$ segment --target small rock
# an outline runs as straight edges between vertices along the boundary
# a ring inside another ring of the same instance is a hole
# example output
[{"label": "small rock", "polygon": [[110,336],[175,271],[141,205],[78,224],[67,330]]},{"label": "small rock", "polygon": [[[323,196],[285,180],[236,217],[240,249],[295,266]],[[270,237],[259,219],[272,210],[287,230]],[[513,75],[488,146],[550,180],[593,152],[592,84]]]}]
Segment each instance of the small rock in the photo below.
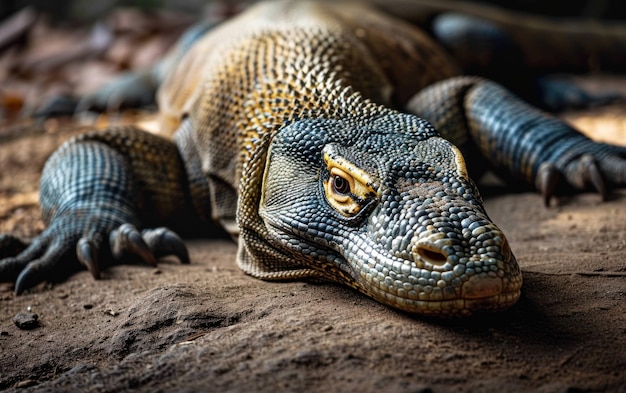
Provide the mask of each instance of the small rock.
[{"label": "small rock", "polygon": [[85,310],[89,310],[93,308],[93,305],[91,304],[84,304],[83,307]]},{"label": "small rock", "polygon": [[0,331],[0,336],[9,336],[9,332],[7,331]]},{"label": "small rock", "polygon": [[34,313],[30,312],[22,312],[24,313],[19,313],[12,319],[17,327],[24,330],[29,330],[37,328],[39,326],[38,315]]}]

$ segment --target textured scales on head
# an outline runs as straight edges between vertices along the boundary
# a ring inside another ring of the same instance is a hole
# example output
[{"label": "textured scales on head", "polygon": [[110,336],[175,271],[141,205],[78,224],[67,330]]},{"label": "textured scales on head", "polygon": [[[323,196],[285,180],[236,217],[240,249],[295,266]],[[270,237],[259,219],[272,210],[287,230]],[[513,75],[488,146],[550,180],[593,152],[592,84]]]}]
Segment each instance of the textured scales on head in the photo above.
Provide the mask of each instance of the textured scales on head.
[{"label": "textured scales on head", "polygon": [[[285,271],[281,261],[289,261],[295,274],[298,270],[302,276],[322,278],[349,285],[384,303],[406,311],[445,316],[467,314],[482,310],[498,310],[513,305],[520,295],[521,275],[503,234],[487,217],[477,190],[467,175],[460,152],[448,142],[442,139],[428,123],[414,116],[401,114],[387,114],[361,121],[316,119],[296,122],[282,129],[272,142],[264,173],[259,212],[266,229],[263,243],[250,242],[247,249],[253,259],[269,272],[275,269]],[[332,197],[351,202],[356,208],[346,211],[332,201]],[[372,192],[359,192],[371,188]],[[333,171],[341,166],[341,172]]]}]

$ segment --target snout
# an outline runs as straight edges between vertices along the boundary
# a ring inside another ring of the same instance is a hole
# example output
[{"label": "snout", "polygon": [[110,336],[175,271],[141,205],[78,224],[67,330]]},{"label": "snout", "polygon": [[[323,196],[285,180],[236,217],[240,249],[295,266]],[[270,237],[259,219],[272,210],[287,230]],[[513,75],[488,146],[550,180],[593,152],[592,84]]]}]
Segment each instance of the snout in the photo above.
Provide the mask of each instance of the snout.
[{"label": "snout", "polygon": [[461,299],[476,299],[496,297],[504,293],[518,292],[521,285],[520,271],[505,236],[495,224],[482,220],[464,220],[460,222],[460,228],[452,229],[448,232],[431,229],[420,233],[415,234],[411,250],[416,266],[427,271],[438,273],[439,279],[436,284],[439,288],[454,287],[454,296]]},{"label": "snout", "polygon": [[[390,250],[394,257],[389,261],[381,254],[373,254],[367,263],[360,263],[365,272],[362,278],[367,292],[382,302],[406,311],[442,316],[467,315],[482,311],[499,311],[511,306],[519,299],[522,280],[520,270],[504,235],[497,226],[484,217],[473,216],[468,220],[439,220],[440,225],[417,226],[412,228],[413,236],[407,248]],[[392,246],[404,242],[391,242]]]}]

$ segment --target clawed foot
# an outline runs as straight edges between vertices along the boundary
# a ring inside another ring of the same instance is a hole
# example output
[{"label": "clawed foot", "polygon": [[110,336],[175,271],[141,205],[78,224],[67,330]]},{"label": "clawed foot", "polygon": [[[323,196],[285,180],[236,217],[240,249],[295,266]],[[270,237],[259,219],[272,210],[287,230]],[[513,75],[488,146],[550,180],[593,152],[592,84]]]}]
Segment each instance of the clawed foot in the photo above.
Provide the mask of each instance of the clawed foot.
[{"label": "clawed foot", "polygon": [[79,99],[71,96],[60,96],[54,97],[40,106],[34,113],[34,117],[43,119],[60,116],[70,116],[87,112],[110,113],[118,112],[120,109],[148,107],[155,104],[156,83],[150,73],[130,73],[122,76],[118,79],[102,88]]},{"label": "clawed foot", "polygon": [[120,76],[119,78],[95,92],[87,95],[79,100],[76,107],[76,113],[81,113],[89,111],[96,112],[117,112],[121,109],[146,107],[155,103],[155,96],[157,84],[150,73],[146,72],[144,73],[130,73]]},{"label": "clawed foot", "polygon": [[[75,269],[77,260],[88,269],[94,278],[98,279],[102,268],[112,264],[110,260],[106,262],[106,237],[102,232],[94,232],[83,235],[73,235],[60,225],[53,225],[46,230],[29,245],[10,235],[0,236],[0,281],[15,281],[15,291],[17,295],[47,279],[54,273],[68,273]],[[110,255],[113,261],[124,261],[128,256],[133,255],[150,265],[155,267],[159,258],[171,255],[175,256],[184,264],[189,264],[189,255],[181,238],[174,232],[166,228],[147,229],[140,232],[131,224],[123,224],[109,233]]]},{"label": "clawed foot", "polygon": [[535,185],[543,197],[545,206],[549,206],[552,198],[557,194],[560,187],[565,183],[574,189],[581,190],[591,188],[599,193],[603,201],[608,200],[610,185],[622,186],[626,185],[626,147],[621,147],[590,142],[594,148],[589,149],[594,153],[586,153],[574,158],[565,158],[556,162],[545,162],[540,165],[535,178]]}]

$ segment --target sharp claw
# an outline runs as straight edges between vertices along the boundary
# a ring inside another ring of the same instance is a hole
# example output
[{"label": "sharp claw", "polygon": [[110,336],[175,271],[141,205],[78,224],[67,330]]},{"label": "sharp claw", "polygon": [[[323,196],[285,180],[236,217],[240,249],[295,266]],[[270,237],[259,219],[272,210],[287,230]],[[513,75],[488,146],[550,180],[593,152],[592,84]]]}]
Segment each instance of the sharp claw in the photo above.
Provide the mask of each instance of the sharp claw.
[{"label": "sharp claw", "polygon": [[563,176],[561,172],[551,163],[542,163],[537,173],[536,180],[536,186],[541,193],[544,199],[544,206],[549,207],[551,198],[555,195],[556,186],[559,182]]},{"label": "sharp claw", "polygon": [[[76,261],[64,260],[63,259],[71,248],[64,241],[56,240],[49,243],[39,238],[15,260],[24,267],[19,274],[16,280],[15,287],[15,294],[19,295],[25,290],[31,288],[44,281],[54,278],[55,280],[59,278],[59,273],[65,274],[75,266],[71,263]],[[42,256],[43,249],[45,251]]]},{"label": "sharp claw", "polygon": [[77,256],[79,260],[90,272],[95,279],[100,279],[100,271],[98,261],[98,247],[94,242],[87,238],[83,237],[78,241],[76,250]]},{"label": "sharp claw", "polygon": [[598,192],[601,196],[603,201],[606,201],[608,198],[608,188],[605,180],[597,164],[595,159],[590,155],[586,155],[581,158],[580,163],[584,176],[593,186]]},{"label": "sharp claw", "polygon": [[110,238],[111,250],[113,255],[116,259],[120,259],[124,253],[130,253],[138,256],[151,266],[156,266],[156,259],[140,234],[134,226],[130,224],[123,224],[118,228],[111,232]]},{"label": "sharp claw", "polygon": [[174,232],[166,228],[155,228],[157,229],[144,230],[142,233],[144,239],[153,253],[157,258],[169,255],[173,255],[177,257],[182,264],[189,264],[190,260],[186,246],[180,237]]},{"label": "sharp claw", "polygon": [[45,248],[46,242],[40,239],[35,241],[29,246],[23,250],[16,256],[3,259],[0,259],[0,281],[14,281],[29,263],[29,262],[38,258],[42,255]]},{"label": "sharp claw", "polygon": [[31,263],[22,270],[17,279],[15,285],[15,294],[20,295],[27,289],[31,288],[43,281],[43,278],[40,272],[35,263]]}]

